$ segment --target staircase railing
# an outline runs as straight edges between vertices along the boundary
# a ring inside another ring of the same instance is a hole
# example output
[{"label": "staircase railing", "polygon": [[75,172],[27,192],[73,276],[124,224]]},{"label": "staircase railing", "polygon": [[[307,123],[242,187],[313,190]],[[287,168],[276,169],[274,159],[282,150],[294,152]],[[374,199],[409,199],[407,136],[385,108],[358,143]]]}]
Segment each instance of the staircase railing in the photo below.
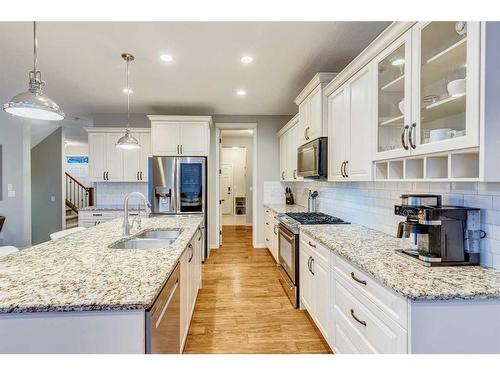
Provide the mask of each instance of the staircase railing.
[{"label": "staircase railing", "polygon": [[66,201],[66,205],[70,207],[73,211],[78,212],[80,208],[88,206],[92,206],[94,203],[94,188],[90,187],[86,187],[72,176],[65,172]]}]

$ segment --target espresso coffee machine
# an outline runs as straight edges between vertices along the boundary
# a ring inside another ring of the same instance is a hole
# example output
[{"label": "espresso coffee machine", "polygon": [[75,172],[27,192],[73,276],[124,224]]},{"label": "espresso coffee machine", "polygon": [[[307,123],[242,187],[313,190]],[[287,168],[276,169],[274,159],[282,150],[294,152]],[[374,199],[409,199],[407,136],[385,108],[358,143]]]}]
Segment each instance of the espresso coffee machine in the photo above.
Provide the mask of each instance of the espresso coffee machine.
[{"label": "espresso coffee machine", "polygon": [[406,221],[400,222],[398,226],[397,238],[412,238],[417,249],[401,249],[397,251],[427,266],[479,265],[480,241],[486,235],[480,228],[480,210],[475,208],[451,206],[442,206],[440,195],[420,194],[406,194],[401,196],[403,204],[395,206],[395,214],[406,217]]}]

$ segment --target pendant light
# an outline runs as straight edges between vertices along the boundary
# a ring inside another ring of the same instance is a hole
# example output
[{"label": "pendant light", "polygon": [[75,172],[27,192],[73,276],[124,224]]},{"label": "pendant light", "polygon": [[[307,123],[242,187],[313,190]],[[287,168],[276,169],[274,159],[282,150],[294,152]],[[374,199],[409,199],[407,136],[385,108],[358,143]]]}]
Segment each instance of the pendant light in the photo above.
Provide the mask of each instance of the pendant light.
[{"label": "pendant light", "polygon": [[33,59],[33,70],[29,72],[29,87],[28,91],[19,94],[13,97],[8,103],[4,104],[3,109],[8,113],[13,115],[31,119],[56,121],[63,120],[65,116],[56,103],[42,92],[42,87],[46,84],[42,79],[41,71],[37,70],[37,41],[36,22],[33,22],[33,34],[34,38]]},{"label": "pendant light", "polygon": [[127,97],[127,126],[125,131],[125,135],[120,138],[116,144],[116,147],[120,149],[124,149],[128,150],[141,148],[139,142],[135,137],[133,137],[130,131],[130,95],[131,91],[129,85],[129,68],[130,62],[134,60],[134,56],[128,53],[124,53],[120,56],[126,61],[127,73],[126,81],[127,83],[126,91]]}]

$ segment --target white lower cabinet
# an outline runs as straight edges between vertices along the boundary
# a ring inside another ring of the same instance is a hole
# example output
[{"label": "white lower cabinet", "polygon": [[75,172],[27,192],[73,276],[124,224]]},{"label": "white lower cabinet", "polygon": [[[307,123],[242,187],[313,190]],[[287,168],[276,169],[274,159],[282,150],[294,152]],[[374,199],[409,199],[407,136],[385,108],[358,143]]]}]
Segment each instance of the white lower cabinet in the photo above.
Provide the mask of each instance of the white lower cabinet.
[{"label": "white lower cabinet", "polygon": [[183,350],[187,337],[191,320],[193,313],[198,292],[201,287],[202,242],[202,235],[200,230],[197,230],[191,241],[186,248],[180,259],[180,289],[181,297],[180,326],[181,350]]},{"label": "white lower cabinet", "polygon": [[265,222],[264,234],[265,244],[271,253],[275,261],[278,262],[278,252],[279,248],[278,237],[278,220],[274,217],[275,213],[271,210],[265,207],[264,224]]},{"label": "white lower cabinet", "polygon": [[[329,287],[330,283],[329,251],[315,241],[307,237],[301,235],[300,241],[299,260],[299,287],[302,307],[307,310],[326,340],[329,340],[330,291]],[[323,256],[326,252],[327,257]]]}]

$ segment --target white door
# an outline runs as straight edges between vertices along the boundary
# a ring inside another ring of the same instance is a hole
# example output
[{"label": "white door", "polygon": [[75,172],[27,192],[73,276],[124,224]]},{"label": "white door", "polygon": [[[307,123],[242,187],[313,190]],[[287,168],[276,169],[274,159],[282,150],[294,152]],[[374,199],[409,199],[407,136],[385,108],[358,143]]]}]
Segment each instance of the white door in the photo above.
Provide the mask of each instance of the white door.
[{"label": "white door", "polygon": [[221,187],[222,213],[224,214],[233,215],[233,165],[231,164],[225,163],[221,165],[222,184]]},{"label": "white door", "polygon": [[311,291],[311,273],[309,268],[310,264],[311,257],[308,251],[306,251],[304,246],[301,246],[299,253],[299,281],[300,289],[299,287],[300,299],[301,303],[304,308],[312,314],[311,305],[312,307]]},{"label": "white door", "polygon": [[287,134],[285,131],[280,137],[280,180],[284,182],[287,178],[286,171],[287,173],[287,161],[288,153],[287,146],[288,148],[287,141]]},{"label": "white door", "polygon": [[108,133],[106,137],[106,180],[111,181],[118,181],[122,180],[124,175],[123,155],[123,151],[115,146],[117,142],[123,135],[122,133]]},{"label": "white door", "polygon": [[313,281],[311,289],[311,293],[313,294],[314,308],[313,306],[314,319],[318,327],[327,341],[329,340],[328,335],[328,331],[330,316],[330,305],[329,301],[330,295],[329,287],[330,283],[330,276],[329,268],[318,261],[316,256],[312,263],[312,269],[314,274],[312,278]]},{"label": "white door", "polygon": [[357,74],[349,83],[350,112],[349,117],[350,118],[347,144],[349,145],[347,155],[347,161],[344,170],[350,181],[371,181],[373,139],[372,132],[375,125],[372,107],[372,89],[373,78],[371,68],[372,64],[369,64],[366,68]]},{"label": "white door", "polygon": [[[141,156],[141,149],[133,149],[129,150],[122,150],[123,156],[123,180],[130,181],[140,181]],[[133,134],[133,136],[137,138],[142,148],[142,140],[138,134]]]},{"label": "white door", "polygon": [[411,56],[411,29],[385,49],[374,61],[376,73],[373,88],[376,99],[374,105],[376,122],[377,136],[375,159],[382,159],[409,156],[410,152],[408,133],[411,123],[411,115],[413,96],[413,91],[411,75],[412,71]]},{"label": "white door", "polygon": [[423,154],[479,146],[480,49],[480,22],[468,22],[464,25],[459,22],[451,22],[419,22],[413,29],[412,89],[415,94],[412,103],[412,122],[409,134],[412,154]]},{"label": "white door", "polygon": [[181,124],[168,122],[152,122],[151,127],[151,143],[153,156],[175,156],[179,154],[180,148],[180,128]]},{"label": "white door", "polygon": [[309,128],[306,127],[305,136],[307,137],[307,141],[310,141],[319,137],[322,136],[323,105],[322,102],[323,101],[322,96],[323,92],[319,86],[310,94],[309,117]]},{"label": "white door", "polygon": [[298,143],[300,145],[304,144],[309,141],[306,137],[306,130],[310,125],[310,99],[306,98],[299,106],[299,121],[298,136],[299,134]]},{"label": "white door", "polygon": [[208,147],[207,143],[208,135],[208,125],[205,123],[184,123],[180,125],[180,136],[181,154],[187,156],[204,156],[208,155]]},{"label": "white door", "polygon": [[346,132],[348,128],[349,120],[347,86],[344,85],[328,97],[328,119],[329,149],[329,166],[328,181],[336,181],[345,180],[342,169],[346,160],[346,145],[347,137]]},{"label": "white door", "polygon": [[139,177],[141,181],[148,181],[148,158],[152,156],[151,139],[151,134],[145,134],[140,134],[140,142],[141,146],[140,153],[140,167],[139,169],[140,173]]},{"label": "white door", "polygon": [[90,179],[94,181],[103,181],[105,176],[106,154],[106,133],[88,133],[89,149],[89,171]]}]

